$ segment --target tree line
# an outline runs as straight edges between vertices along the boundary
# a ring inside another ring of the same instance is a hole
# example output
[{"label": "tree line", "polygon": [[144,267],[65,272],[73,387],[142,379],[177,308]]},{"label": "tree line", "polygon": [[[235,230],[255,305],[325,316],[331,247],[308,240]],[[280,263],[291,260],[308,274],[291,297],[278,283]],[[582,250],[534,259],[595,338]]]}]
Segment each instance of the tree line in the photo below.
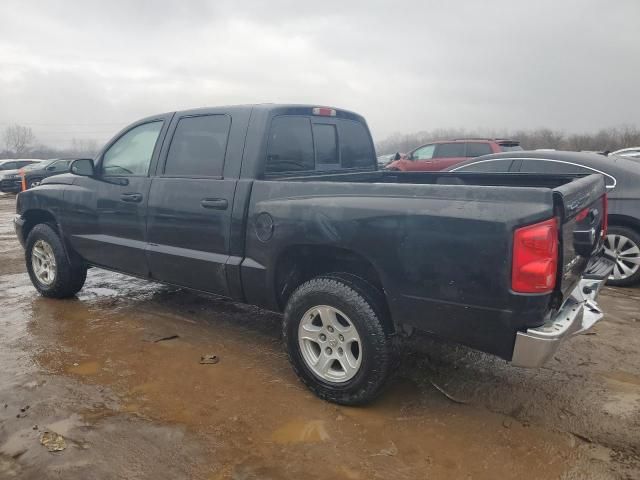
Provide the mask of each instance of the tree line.
[{"label": "tree line", "polygon": [[521,146],[527,150],[545,148],[561,150],[580,151],[584,150],[595,151],[613,151],[627,147],[632,147],[640,145],[640,128],[632,126],[624,126],[601,129],[591,133],[573,133],[569,134],[562,131],[545,128],[513,131],[501,130],[438,129],[430,131],[424,131],[407,134],[396,133],[383,140],[376,143],[377,155],[390,154],[398,152],[405,153],[410,151],[416,147],[434,141],[461,138],[506,138],[520,141]]},{"label": "tree line", "polygon": [[[601,129],[591,133],[576,133],[568,134],[562,131],[545,128],[512,131],[498,130],[437,129],[406,134],[396,133],[381,141],[375,142],[378,155],[389,154],[397,152],[407,152],[420,145],[434,141],[461,138],[506,138],[518,140],[524,149],[553,148],[551,149],[579,151],[583,150],[600,151],[614,151],[622,148],[640,145],[640,128],[632,126],[624,126]],[[51,158],[69,156],[95,156],[100,146],[95,139],[72,139],[69,148],[56,148],[38,143],[31,127],[14,124],[5,128],[2,137],[4,144],[4,151],[0,151],[0,158]]]},{"label": "tree line", "polygon": [[38,143],[31,127],[15,124],[5,128],[2,135],[4,150],[0,152],[0,159],[7,158],[56,158],[74,156],[81,156],[92,157],[97,153],[99,146],[97,140],[91,139],[79,139],[73,138],[69,146],[65,148],[56,148]]}]

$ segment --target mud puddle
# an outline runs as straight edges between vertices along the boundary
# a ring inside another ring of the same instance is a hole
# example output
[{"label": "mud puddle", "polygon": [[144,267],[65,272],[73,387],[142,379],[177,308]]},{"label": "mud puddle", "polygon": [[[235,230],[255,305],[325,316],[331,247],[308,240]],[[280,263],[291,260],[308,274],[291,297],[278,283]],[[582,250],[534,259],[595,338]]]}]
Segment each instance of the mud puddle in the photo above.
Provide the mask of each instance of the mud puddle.
[{"label": "mud puddle", "polygon": [[[559,364],[543,372],[527,373],[491,359],[448,346],[434,346],[417,338],[396,382],[375,404],[360,408],[339,407],[319,400],[298,383],[279,344],[280,317],[257,309],[146,282],[95,269],[90,270],[86,286],[77,299],[58,301],[37,297],[26,274],[3,270],[0,262],[0,478],[122,478],[285,479],[542,478],[631,478],[638,472],[634,458],[616,456],[615,449],[592,442],[599,432],[617,432],[610,445],[631,445],[618,423],[637,429],[635,412],[625,403],[624,419],[615,413],[609,423],[587,421],[594,405],[601,407],[618,383],[635,388],[634,364],[626,359],[634,347],[627,344],[603,343],[604,356],[618,354],[618,364],[592,355],[593,344],[581,344],[560,356]],[[66,449],[51,454],[39,443],[43,431],[53,431],[66,438]],[[469,403],[464,405],[451,402],[431,385],[432,380]],[[628,311],[618,315],[623,328],[635,328]],[[202,355],[217,355],[219,363],[200,365]],[[576,393],[583,391],[586,397],[576,405]],[[616,373],[605,378],[607,372],[632,372],[631,377]],[[633,300],[623,299],[622,307],[631,308]],[[565,407],[568,412],[565,424],[559,417]],[[628,337],[628,329],[615,334]]]}]

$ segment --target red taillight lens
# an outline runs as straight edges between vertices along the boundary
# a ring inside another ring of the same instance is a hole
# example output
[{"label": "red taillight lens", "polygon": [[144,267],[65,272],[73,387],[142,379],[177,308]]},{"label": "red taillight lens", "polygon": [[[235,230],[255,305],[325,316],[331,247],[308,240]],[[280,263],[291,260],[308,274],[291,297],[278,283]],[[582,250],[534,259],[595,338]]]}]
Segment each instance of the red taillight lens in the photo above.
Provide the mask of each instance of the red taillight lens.
[{"label": "red taillight lens", "polygon": [[521,293],[548,293],[554,289],[556,281],[558,254],[558,224],[555,218],[543,222],[517,229],[514,234],[512,274],[512,290]]},{"label": "red taillight lens", "polygon": [[602,197],[603,203],[603,212],[602,231],[602,235],[603,239],[606,236],[608,227],[608,198],[606,194]]},{"label": "red taillight lens", "polygon": [[334,109],[329,108],[325,107],[314,107],[312,111],[313,115],[324,116],[336,116],[336,110]]}]

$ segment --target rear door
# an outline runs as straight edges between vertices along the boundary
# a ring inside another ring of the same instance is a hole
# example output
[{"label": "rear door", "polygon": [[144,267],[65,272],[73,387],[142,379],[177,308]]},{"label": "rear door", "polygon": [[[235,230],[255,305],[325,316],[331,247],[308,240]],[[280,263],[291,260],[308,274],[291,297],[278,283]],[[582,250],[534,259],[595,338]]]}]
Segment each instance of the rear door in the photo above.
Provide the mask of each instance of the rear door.
[{"label": "rear door", "polygon": [[465,153],[465,143],[461,142],[454,142],[450,143],[445,143],[437,144],[432,165],[432,167],[428,170],[435,170],[439,171],[466,160]]},{"label": "rear door", "polygon": [[209,109],[181,113],[173,118],[151,187],[148,206],[147,235],[148,240],[147,255],[151,277],[166,282],[228,297],[229,293],[226,277],[226,266],[230,258],[230,234],[233,205],[249,113],[243,111],[237,112],[220,109]]}]

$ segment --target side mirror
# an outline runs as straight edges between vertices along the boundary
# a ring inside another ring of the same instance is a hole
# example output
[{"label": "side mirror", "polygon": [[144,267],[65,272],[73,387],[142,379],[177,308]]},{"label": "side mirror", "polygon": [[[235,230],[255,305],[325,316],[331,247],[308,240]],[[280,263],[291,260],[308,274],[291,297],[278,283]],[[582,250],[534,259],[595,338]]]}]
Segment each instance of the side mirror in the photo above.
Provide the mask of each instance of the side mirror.
[{"label": "side mirror", "polygon": [[399,160],[401,157],[400,153],[398,152],[396,152],[396,153],[392,158],[393,161]]},{"label": "side mirror", "polygon": [[52,171],[55,170],[55,167],[53,166],[49,166],[45,169],[48,171]]},{"label": "side mirror", "polygon": [[76,159],[71,163],[70,168],[70,173],[81,176],[86,176],[90,177],[95,175],[95,169],[94,164],[92,159]]}]

